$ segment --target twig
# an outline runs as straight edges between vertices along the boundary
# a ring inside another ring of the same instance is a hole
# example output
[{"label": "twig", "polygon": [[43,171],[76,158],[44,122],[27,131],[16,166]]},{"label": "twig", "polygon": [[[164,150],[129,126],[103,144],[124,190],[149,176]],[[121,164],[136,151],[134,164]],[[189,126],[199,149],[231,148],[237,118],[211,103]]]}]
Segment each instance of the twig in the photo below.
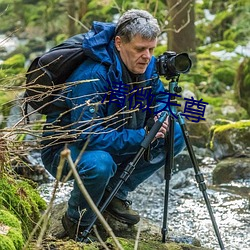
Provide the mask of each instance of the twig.
[{"label": "twig", "polygon": [[102,246],[105,248],[103,249],[109,250],[108,246],[107,246],[100,236],[97,229],[95,225],[93,227],[94,232]]},{"label": "twig", "polygon": [[87,27],[81,22],[75,18],[68,14],[68,17],[73,20],[77,23],[81,25],[79,26],[81,26],[85,29],[87,30],[85,31],[89,31],[89,28]]},{"label": "twig", "polygon": [[71,157],[71,154],[69,149],[64,149],[61,153],[61,158],[66,158],[73,173],[74,178],[77,183],[80,190],[84,196],[90,207],[95,213],[107,232],[113,239],[115,244],[118,248],[120,250],[124,250],[122,246],[120,244],[113,232],[111,228],[106,221],[96,206],[85,187],[76,169],[73,161]]},{"label": "twig", "polygon": [[51,212],[54,200],[55,200],[55,196],[59,183],[59,182],[62,172],[63,167],[66,159],[61,157],[58,167],[57,172],[55,185],[53,191],[52,196],[50,200],[49,204],[46,210],[42,216],[29,236],[29,237],[23,249],[24,250],[28,248],[30,242],[38,229],[43,222],[43,224],[37,242],[37,247],[40,247],[42,242],[43,237],[45,233],[50,216],[51,216]]},{"label": "twig", "polygon": [[139,238],[141,230],[141,223],[142,225],[141,219],[139,222],[138,229],[135,241],[134,250],[137,250],[138,248],[139,242]]}]

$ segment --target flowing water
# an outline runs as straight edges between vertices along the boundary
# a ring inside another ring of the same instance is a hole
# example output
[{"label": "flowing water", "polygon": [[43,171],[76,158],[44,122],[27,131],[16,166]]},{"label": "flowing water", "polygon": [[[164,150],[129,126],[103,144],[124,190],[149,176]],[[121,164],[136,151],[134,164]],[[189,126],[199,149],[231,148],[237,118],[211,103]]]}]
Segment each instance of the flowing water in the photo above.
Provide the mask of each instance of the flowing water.
[{"label": "flowing water", "polygon": [[[207,189],[206,190],[220,234],[226,250],[250,250],[250,202],[249,198],[250,188],[250,180],[232,182],[228,184],[213,186],[212,181],[211,174],[215,164],[211,158],[206,158],[202,163],[201,170],[204,176]],[[200,240],[202,246],[216,250],[220,249],[218,242],[202,193],[199,189],[195,180],[193,167],[178,172],[173,175],[170,181],[169,201],[167,206],[168,212],[168,217],[167,224],[169,232],[179,237],[194,237]],[[149,219],[161,229],[164,211],[165,180],[162,178],[162,174],[158,172],[137,188],[136,192],[131,193],[129,198],[133,201],[133,208],[138,210],[141,216]],[[56,203],[67,200],[69,197],[72,186],[72,181],[60,188],[57,194]],[[45,200],[49,200],[51,196],[51,191],[53,188],[53,182],[40,185],[40,191]]]}]

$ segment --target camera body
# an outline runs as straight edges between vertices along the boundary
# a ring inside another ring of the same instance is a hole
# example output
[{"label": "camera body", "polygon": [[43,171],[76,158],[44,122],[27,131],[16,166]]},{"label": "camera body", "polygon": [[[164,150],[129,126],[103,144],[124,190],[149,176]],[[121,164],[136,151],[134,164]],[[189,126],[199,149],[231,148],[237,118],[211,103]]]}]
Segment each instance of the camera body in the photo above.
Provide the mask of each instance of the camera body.
[{"label": "camera body", "polygon": [[192,61],[187,53],[183,53],[177,54],[173,51],[168,51],[166,52],[165,52],[157,58],[156,63],[156,65],[157,73],[162,76],[165,76],[168,80],[178,76],[182,73],[187,73],[190,69],[192,65]]}]

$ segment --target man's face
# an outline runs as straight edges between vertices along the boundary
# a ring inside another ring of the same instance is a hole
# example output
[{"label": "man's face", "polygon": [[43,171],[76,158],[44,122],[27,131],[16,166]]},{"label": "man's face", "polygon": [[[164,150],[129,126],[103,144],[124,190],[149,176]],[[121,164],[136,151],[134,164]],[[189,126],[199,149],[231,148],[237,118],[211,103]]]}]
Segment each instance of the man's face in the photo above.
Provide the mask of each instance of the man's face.
[{"label": "man's face", "polygon": [[120,53],[121,58],[124,63],[129,70],[131,72],[135,74],[142,74],[145,72],[153,54],[154,48],[155,48],[157,43],[157,39],[149,40],[143,39],[140,35],[136,35],[130,42],[126,43],[122,41],[121,37],[117,36],[115,38],[115,45],[117,49]]}]

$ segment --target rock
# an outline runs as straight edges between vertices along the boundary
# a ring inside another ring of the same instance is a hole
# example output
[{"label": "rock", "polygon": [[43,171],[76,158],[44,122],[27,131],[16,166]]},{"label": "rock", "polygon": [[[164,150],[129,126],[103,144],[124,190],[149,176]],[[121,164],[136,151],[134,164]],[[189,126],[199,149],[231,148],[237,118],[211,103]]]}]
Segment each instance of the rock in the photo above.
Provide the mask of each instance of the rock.
[{"label": "rock", "polygon": [[213,183],[216,184],[227,183],[233,180],[244,179],[250,179],[250,158],[243,157],[239,158],[233,158],[229,157],[219,162],[213,172]]},{"label": "rock", "polygon": [[201,121],[197,123],[191,122],[187,122],[187,129],[189,133],[190,141],[193,146],[199,147],[206,148],[209,141],[209,132],[212,125],[213,124],[209,121],[208,120],[204,121]]},{"label": "rock", "polygon": [[209,147],[213,151],[214,157],[217,161],[227,157],[240,156],[246,156],[250,157],[250,120],[241,120],[243,121],[234,122],[224,125],[216,125],[211,128],[211,138]]},{"label": "rock", "polygon": [[[112,229],[119,241],[125,249],[134,249],[135,240],[138,234],[138,230],[140,232],[138,244],[140,245],[139,249],[171,250],[177,249],[184,250],[210,250],[200,246],[200,241],[195,238],[191,237],[176,235],[172,232],[169,233],[169,237],[166,238],[166,243],[162,243],[161,234],[161,229],[149,221],[145,219],[141,219],[140,223],[134,226],[129,226],[125,224],[119,222],[115,220],[111,217],[104,214],[106,220]],[[68,248],[59,248],[62,249],[73,249],[74,244],[76,248],[79,244],[83,247],[84,243],[78,243],[64,239],[56,239],[57,235],[61,235],[64,230],[61,223],[61,217],[65,212],[68,205],[64,202],[53,206],[50,223],[49,224],[46,237],[43,242],[45,246],[47,241],[55,247],[57,244],[67,246]],[[100,245],[93,243],[88,245],[87,249],[103,249]],[[114,244],[112,238],[108,237],[110,238],[105,239],[108,246],[109,244],[110,249],[114,249]],[[69,241],[72,248],[69,248]],[[94,244],[92,248],[91,245]]]},{"label": "rock", "polygon": [[190,168],[179,172],[178,172],[172,176],[170,184],[170,186],[172,189],[176,189],[185,187],[189,185],[190,185],[190,176],[194,177],[193,176],[193,169]]}]

